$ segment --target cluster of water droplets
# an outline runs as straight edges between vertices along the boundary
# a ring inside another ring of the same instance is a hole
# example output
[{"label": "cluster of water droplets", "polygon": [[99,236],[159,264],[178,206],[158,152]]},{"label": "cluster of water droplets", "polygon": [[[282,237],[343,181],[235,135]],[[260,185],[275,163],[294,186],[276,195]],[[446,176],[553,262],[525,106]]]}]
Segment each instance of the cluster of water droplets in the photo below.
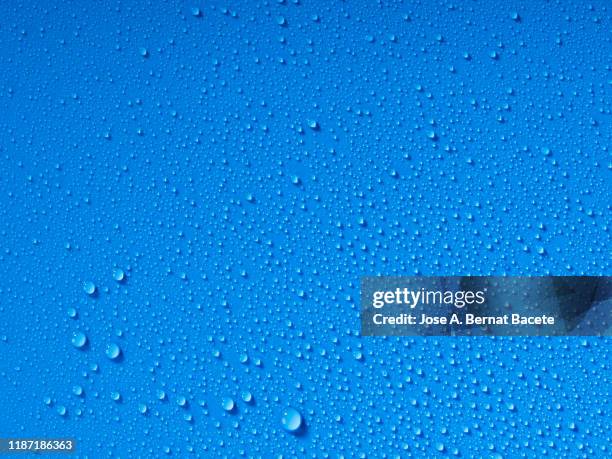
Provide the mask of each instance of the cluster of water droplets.
[{"label": "cluster of water droplets", "polygon": [[495,9],[485,2],[319,2],[258,1],[227,5],[215,1],[190,4],[33,6],[7,5],[0,35],[0,128],[1,262],[6,271],[0,286],[0,345],[0,433],[74,432],[81,456],[310,457],[608,457],[608,344],[603,339],[361,338],[359,330],[359,279],[365,275],[486,275],[610,274],[610,119],[612,98],[610,7],[604,4],[517,2]]}]

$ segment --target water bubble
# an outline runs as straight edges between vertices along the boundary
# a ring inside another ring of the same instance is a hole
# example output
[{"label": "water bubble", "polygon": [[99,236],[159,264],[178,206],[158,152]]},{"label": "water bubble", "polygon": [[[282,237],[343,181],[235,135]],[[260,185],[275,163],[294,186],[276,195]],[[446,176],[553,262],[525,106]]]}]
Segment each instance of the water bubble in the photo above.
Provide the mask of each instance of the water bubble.
[{"label": "water bubble", "polygon": [[149,53],[147,49],[143,47],[140,47],[139,50],[139,54],[143,57],[145,58],[149,57]]},{"label": "water bubble", "polygon": [[74,395],[79,396],[83,395],[83,388],[79,385],[75,385],[72,390]]},{"label": "water bubble", "polygon": [[241,395],[244,402],[247,403],[251,403],[253,399],[253,398],[252,394],[248,391],[243,391]]},{"label": "water bubble", "polygon": [[95,294],[97,289],[94,283],[90,281],[86,281],[83,285],[84,292],[91,296]]},{"label": "water bubble", "polygon": [[73,319],[77,317],[77,311],[75,308],[71,307],[67,309],[67,311],[68,317],[73,318]]},{"label": "water bubble", "polygon": [[119,402],[121,398],[120,392],[114,391],[110,394],[112,400],[116,402]]},{"label": "water bubble", "polygon": [[59,415],[62,416],[66,416],[67,414],[67,410],[65,406],[61,405],[59,405],[56,410]]},{"label": "water bubble", "polygon": [[283,414],[281,419],[281,423],[284,429],[290,432],[294,433],[298,431],[302,425],[302,417],[300,413],[296,409],[292,408],[288,408]]},{"label": "water bubble", "polygon": [[85,334],[77,331],[73,333],[72,339],[71,341],[73,346],[77,348],[82,348],[86,345],[87,341],[87,338]]},{"label": "water bubble", "polygon": [[113,360],[117,359],[120,355],[121,354],[121,350],[119,346],[115,343],[111,343],[107,345],[105,353],[108,358],[112,360]]},{"label": "water bubble", "polygon": [[191,11],[192,16],[197,17],[201,17],[202,15],[202,11],[197,7],[193,7],[192,6]]}]

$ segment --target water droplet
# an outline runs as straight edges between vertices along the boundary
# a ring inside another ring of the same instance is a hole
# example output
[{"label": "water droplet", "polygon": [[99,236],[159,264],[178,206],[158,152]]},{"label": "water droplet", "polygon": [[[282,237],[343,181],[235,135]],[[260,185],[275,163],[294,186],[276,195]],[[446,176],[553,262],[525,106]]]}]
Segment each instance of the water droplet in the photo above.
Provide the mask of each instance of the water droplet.
[{"label": "water droplet", "polygon": [[113,360],[117,359],[120,355],[121,354],[121,350],[119,346],[115,343],[111,343],[107,345],[105,353],[108,358],[112,360]]},{"label": "water droplet", "polygon": [[281,419],[281,423],[284,429],[290,432],[294,433],[298,431],[302,425],[302,417],[300,413],[296,409],[292,408],[288,408],[283,414]]},{"label": "water droplet", "polygon": [[74,332],[71,341],[73,346],[77,348],[82,348],[86,345],[87,341],[87,338],[85,334],[81,332]]},{"label": "water droplet", "polygon": [[319,130],[320,128],[320,127],[319,123],[315,120],[311,120],[313,119],[309,120],[308,119],[307,123],[310,129],[315,130]]},{"label": "water droplet", "polygon": [[113,274],[113,279],[118,282],[122,282],[125,278],[125,274],[123,270],[120,268],[114,268],[113,271],[112,276]]},{"label": "water droplet", "polygon": [[225,396],[222,400],[222,406],[225,411],[230,412],[234,410],[235,404],[232,398],[226,397]]},{"label": "water droplet", "polygon": [[94,283],[90,281],[86,281],[83,285],[84,292],[91,296],[95,294],[97,289]]}]

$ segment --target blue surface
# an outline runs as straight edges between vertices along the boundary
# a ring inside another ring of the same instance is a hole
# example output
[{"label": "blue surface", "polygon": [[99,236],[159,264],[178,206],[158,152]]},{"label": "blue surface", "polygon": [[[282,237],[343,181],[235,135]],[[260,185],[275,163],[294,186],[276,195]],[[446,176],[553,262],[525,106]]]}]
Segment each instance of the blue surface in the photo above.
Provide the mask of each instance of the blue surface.
[{"label": "blue surface", "polygon": [[68,2],[5,2],[0,21],[0,258],[0,436],[75,437],[79,457],[448,457],[610,457],[610,345],[607,338],[475,339],[360,338],[358,280],[365,275],[492,275],[611,275],[610,235],[612,67],[612,7],[609,2],[531,1],[518,2],[246,1],[238,2],[144,3]]}]

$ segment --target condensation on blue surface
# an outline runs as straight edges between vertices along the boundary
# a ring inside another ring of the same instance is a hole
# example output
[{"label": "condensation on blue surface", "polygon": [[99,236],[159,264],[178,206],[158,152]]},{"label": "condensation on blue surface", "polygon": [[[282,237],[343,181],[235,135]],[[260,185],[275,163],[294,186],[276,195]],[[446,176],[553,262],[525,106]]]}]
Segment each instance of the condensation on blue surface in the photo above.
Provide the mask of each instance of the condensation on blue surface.
[{"label": "condensation on blue surface", "polygon": [[78,457],[478,457],[610,457],[609,342],[602,338],[474,339],[360,338],[358,280],[365,275],[611,274],[610,206],[612,74],[612,8],[608,2],[356,1],[257,0],[232,2],[203,1],[179,3],[5,2],[0,21],[0,264],[0,436],[76,437]]}]

